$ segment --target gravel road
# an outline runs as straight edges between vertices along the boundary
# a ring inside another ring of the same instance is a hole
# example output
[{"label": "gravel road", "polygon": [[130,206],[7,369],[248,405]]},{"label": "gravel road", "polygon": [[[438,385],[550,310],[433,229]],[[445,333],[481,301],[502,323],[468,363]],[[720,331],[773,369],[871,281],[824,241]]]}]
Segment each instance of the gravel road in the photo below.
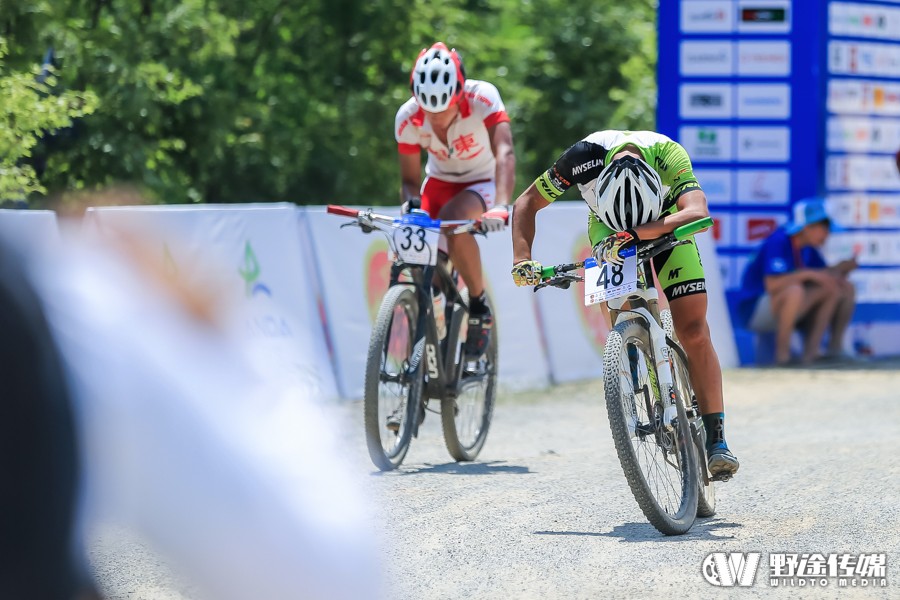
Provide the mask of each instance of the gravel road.
[{"label": "gravel road", "polygon": [[[900,433],[900,376],[895,362],[875,369],[810,370],[738,370],[725,372],[728,440],[741,462],[741,470],[733,481],[718,485],[718,515],[697,522],[688,535],[665,538],[646,522],[627,486],[611,441],[600,381],[560,386],[546,391],[501,396],[487,444],[478,463],[453,464],[443,446],[438,415],[429,415],[401,470],[381,475],[370,464],[361,434],[361,403],[350,403],[333,410],[348,429],[347,442],[362,485],[375,501],[375,516],[388,584],[394,598],[495,598],[500,599],[767,596],[827,598],[900,596],[900,467],[894,457]],[[888,588],[837,588],[834,579],[827,588],[769,588],[768,555],[773,552],[824,553],[887,552]],[[171,591],[156,559],[135,545],[125,552],[104,541],[91,558],[109,599],[178,599],[184,596]],[[700,565],[710,552],[762,552],[756,584],[748,588],[716,588],[704,581]]]}]

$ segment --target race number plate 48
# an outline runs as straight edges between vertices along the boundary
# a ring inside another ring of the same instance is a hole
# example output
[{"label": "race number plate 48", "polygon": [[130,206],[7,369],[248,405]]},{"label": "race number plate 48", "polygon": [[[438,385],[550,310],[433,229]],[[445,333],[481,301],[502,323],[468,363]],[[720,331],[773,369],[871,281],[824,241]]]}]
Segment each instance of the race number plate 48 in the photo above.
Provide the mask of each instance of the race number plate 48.
[{"label": "race number plate 48", "polygon": [[619,297],[636,291],[638,282],[637,277],[637,261],[635,248],[630,248],[623,251],[624,262],[621,266],[603,262],[598,265],[594,258],[588,258],[585,262],[585,307]]},{"label": "race number plate 48", "polygon": [[415,225],[407,224],[395,228],[393,236],[395,246],[401,261],[408,264],[421,265],[435,265],[437,258],[439,232]]}]

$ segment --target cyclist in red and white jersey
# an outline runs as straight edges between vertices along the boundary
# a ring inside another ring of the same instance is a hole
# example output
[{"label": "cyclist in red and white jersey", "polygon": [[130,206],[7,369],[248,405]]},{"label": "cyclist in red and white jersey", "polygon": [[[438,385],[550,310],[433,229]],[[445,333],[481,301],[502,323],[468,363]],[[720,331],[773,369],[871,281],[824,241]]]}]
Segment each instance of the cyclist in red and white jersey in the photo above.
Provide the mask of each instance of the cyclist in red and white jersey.
[{"label": "cyclist in red and white jersey", "polygon": [[[509,118],[496,87],[488,82],[466,79],[460,56],[441,42],[420,51],[410,78],[411,98],[399,108],[395,122],[395,136],[397,141],[402,182],[401,197],[405,210],[420,205],[433,219],[482,219],[482,228],[488,231],[499,230],[504,226],[514,182],[515,161]],[[468,287],[470,298],[469,324],[465,352],[468,357],[476,358],[482,355],[489,341],[493,318],[486,302],[479,248],[473,236],[446,237],[448,254]],[[426,178],[421,181],[421,151],[427,151]]]}]

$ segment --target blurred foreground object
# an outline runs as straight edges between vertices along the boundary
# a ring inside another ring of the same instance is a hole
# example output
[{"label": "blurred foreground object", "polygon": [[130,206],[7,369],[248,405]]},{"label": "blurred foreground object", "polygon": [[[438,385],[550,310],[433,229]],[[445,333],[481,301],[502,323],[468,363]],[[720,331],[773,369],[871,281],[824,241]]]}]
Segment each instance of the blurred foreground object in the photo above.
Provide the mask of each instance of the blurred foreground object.
[{"label": "blurred foreground object", "polygon": [[134,229],[95,235],[66,231],[63,246],[34,260],[33,274],[54,335],[70,373],[85,476],[84,525],[86,536],[105,522],[125,526],[144,538],[208,597],[217,599],[358,598],[378,596],[374,555],[361,499],[338,456],[334,428],[311,402],[310,393],[288,376],[260,375],[250,358],[252,342],[234,332],[242,317],[237,305],[219,301],[215,261],[202,285],[183,283],[159,263],[155,235]]},{"label": "blurred foreground object", "polygon": [[0,327],[3,333],[0,343],[0,375],[3,417],[0,421],[0,470],[4,478],[4,490],[0,497],[0,598],[7,600],[71,600],[88,587],[76,559],[74,537],[78,471],[76,440],[69,393],[61,361],[37,297],[20,264],[20,257],[4,243],[0,243]]}]

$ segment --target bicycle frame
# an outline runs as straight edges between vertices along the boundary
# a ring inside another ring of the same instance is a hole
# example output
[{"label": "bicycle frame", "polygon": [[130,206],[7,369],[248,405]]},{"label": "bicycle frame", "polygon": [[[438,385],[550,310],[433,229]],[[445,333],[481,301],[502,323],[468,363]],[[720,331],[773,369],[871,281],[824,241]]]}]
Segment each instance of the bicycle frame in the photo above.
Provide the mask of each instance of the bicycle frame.
[{"label": "bicycle frame", "polygon": [[[436,273],[440,280],[448,303],[469,310],[451,276],[442,264],[435,266],[409,265],[397,260],[391,267],[390,286],[410,284],[400,280],[401,274],[405,272],[410,276],[412,285],[415,289],[419,308],[409,376],[417,376],[417,372],[424,359],[425,374],[427,378],[424,395],[428,398],[440,399],[446,397],[454,398],[458,393],[457,385],[463,364],[457,360],[459,352],[458,338],[464,312],[454,308],[448,328],[448,332],[443,341],[439,339],[433,312],[433,299],[431,283]],[[450,353],[451,348],[457,353]]]},{"label": "bicycle frame", "polygon": [[[613,327],[629,320],[637,321],[647,330],[656,363],[654,366],[659,395],[664,402],[663,425],[667,428],[672,428],[672,421],[677,417],[676,398],[674,391],[674,379],[668,353],[669,349],[666,340],[667,335],[660,323],[658,303],[659,295],[647,266],[649,261],[642,261],[639,265],[639,281],[638,290],[628,295],[606,301],[608,309],[618,311]],[[630,308],[623,308],[627,302]]]},{"label": "bicycle frame", "polygon": [[[455,399],[459,393],[459,387],[464,363],[460,359],[461,348],[458,342],[464,311],[468,309],[451,275],[439,256],[435,258],[435,265],[413,265],[401,261],[393,234],[398,227],[408,225],[439,230],[446,234],[478,233],[479,222],[468,220],[452,220],[435,221],[425,214],[410,214],[397,218],[374,214],[372,210],[360,211],[329,205],[329,213],[355,217],[358,221],[341,226],[360,226],[366,233],[376,230],[384,234],[394,257],[389,286],[412,284],[415,289],[418,309],[412,353],[406,377],[427,377],[420,402],[422,406],[429,399]],[[439,340],[433,309],[432,282],[437,275],[448,302],[453,307],[448,332],[443,340]],[[414,437],[418,434],[419,419],[412,419]],[[401,281],[402,273],[407,273],[411,281]],[[423,363],[425,371],[420,373]]]}]

